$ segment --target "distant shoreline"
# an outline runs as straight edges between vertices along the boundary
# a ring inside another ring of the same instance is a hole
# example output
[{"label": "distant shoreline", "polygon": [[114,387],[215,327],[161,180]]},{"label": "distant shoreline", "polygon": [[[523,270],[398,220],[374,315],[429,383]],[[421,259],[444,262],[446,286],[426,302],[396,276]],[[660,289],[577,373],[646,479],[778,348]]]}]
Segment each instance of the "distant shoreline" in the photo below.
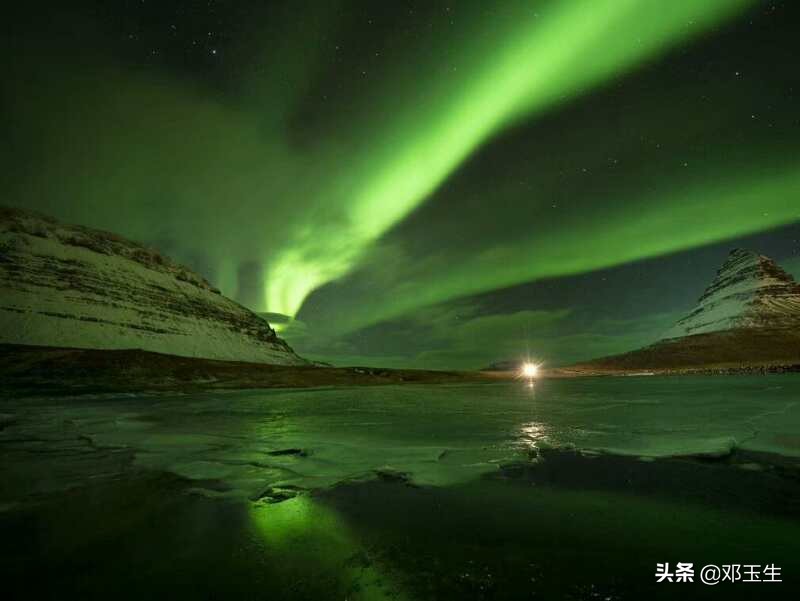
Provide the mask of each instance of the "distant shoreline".
[{"label": "distant shoreline", "polygon": [[511,377],[482,372],[421,370],[362,367],[335,367],[304,365],[280,365],[214,360],[170,355],[135,349],[114,350],[63,348],[0,344],[0,390],[25,396],[46,394],[59,396],[101,393],[153,391],[190,392],[212,390],[272,388],[305,388],[335,386],[367,386],[409,384],[444,384],[492,382]]},{"label": "distant shoreline", "polygon": [[[108,393],[141,392],[190,392],[268,388],[302,388],[368,386],[411,384],[437,385],[445,384],[509,382],[520,379],[516,371],[475,371],[399,369],[365,367],[293,366],[224,361],[176,356],[135,349],[117,350],[58,348],[0,344],[0,390],[6,393],[28,396],[47,395],[57,396]],[[800,363],[775,362],[762,364],[723,363],[704,366],[677,367],[650,369],[617,368],[588,364],[542,370],[541,379],[593,377],[632,377],[698,375],[726,375],[800,373]]]},{"label": "distant shoreline", "polygon": [[770,364],[739,364],[731,363],[700,366],[646,369],[600,368],[588,366],[581,366],[557,368],[546,372],[545,377],[556,378],[585,377],[636,377],[659,376],[706,375],[759,375],[789,373],[800,373],[800,363],[788,363],[778,362]]}]

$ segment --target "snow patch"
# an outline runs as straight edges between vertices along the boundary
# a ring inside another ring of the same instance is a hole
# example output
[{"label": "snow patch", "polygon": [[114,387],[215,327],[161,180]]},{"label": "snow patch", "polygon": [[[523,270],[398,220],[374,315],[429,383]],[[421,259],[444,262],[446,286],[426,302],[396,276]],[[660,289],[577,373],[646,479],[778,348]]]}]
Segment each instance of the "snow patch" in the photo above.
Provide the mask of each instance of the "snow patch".
[{"label": "snow patch", "polygon": [[664,335],[666,339],[737,328],[782,327],[800,327],[800,287],[789,274],[767,257],[750,251],[737,249],[732,251],[713,281],[700,298],[697,306]]},{"label": "snow patch", "polygon": [[5,209],[0,212],[0,286],[3,292],[0,302],[0,343],[102,349],[138,349],[182,356],[279,364],[306,364],[275,333],[266,321],[244,307],[223,296],[202,277],[152,250],[109,233],[63,224],[29,212]]}]

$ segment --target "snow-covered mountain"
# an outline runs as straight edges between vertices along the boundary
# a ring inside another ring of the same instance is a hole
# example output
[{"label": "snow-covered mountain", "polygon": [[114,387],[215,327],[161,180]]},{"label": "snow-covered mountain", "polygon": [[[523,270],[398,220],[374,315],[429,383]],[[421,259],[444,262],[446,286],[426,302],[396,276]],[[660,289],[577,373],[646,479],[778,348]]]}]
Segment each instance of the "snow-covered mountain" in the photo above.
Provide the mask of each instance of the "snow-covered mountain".
[{"label": "snow-covered mountain", "polygon": [[766,328],[775,329],[800,327],[800,287],[793,278],[768,257],[744,249],[734,249],[718,272],[715,278],[700,298],[696,307],[667,333],[665,338],[676,338],[690,335],[743,328]]},{"label": "snow-covered mountain", "polygon": [[140,349],[181,356],[292,365],[305,364],[262,318],[221,294],[202,277],[153,250],[110,233],[61,223],[39,214],[15,209],[0,208],[0,343],[100,349]]}]

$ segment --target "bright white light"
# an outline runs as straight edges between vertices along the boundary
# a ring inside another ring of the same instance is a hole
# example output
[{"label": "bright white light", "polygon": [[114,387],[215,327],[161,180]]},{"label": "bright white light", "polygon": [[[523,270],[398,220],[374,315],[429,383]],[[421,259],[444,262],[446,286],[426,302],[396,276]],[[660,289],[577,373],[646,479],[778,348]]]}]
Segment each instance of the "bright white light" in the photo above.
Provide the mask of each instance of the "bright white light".
[{"label": "bright white light", "polygon": [[535,378],[538,373],[539,366],[533,363],[527,362],[522,365],[521,372],[522,376],[529,378]]}]

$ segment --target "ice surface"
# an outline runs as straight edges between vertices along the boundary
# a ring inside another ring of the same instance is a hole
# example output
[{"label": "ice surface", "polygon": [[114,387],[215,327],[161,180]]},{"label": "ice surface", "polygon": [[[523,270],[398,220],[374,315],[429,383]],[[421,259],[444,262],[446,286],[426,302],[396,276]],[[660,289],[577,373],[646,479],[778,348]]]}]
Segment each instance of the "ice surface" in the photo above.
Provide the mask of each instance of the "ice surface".
[{"label": "ice surface", "polygon": [[529,458],[542,448],[567,448],[653,458],[675,455],[723,455],[735,448],[800,456],[800,377],[795,375],[765,376],[602,378],[540,381],[531,390],[522,384],[378,387],[342,389],[249,391],[171,396],[122,396],[0,401],[0,413],[10,416],[0,428],[0,480],[4,481],[1,502],[68,488],[90,479],[111,478],[136,470],[164,471],[196,481],[197,489],[211,495],[257,498],[271,487],[322,488],[350,479],[372,478],[378,470],[406,475],[415,483],[441,485],[463,482],[497,470],[500,464]]}]

